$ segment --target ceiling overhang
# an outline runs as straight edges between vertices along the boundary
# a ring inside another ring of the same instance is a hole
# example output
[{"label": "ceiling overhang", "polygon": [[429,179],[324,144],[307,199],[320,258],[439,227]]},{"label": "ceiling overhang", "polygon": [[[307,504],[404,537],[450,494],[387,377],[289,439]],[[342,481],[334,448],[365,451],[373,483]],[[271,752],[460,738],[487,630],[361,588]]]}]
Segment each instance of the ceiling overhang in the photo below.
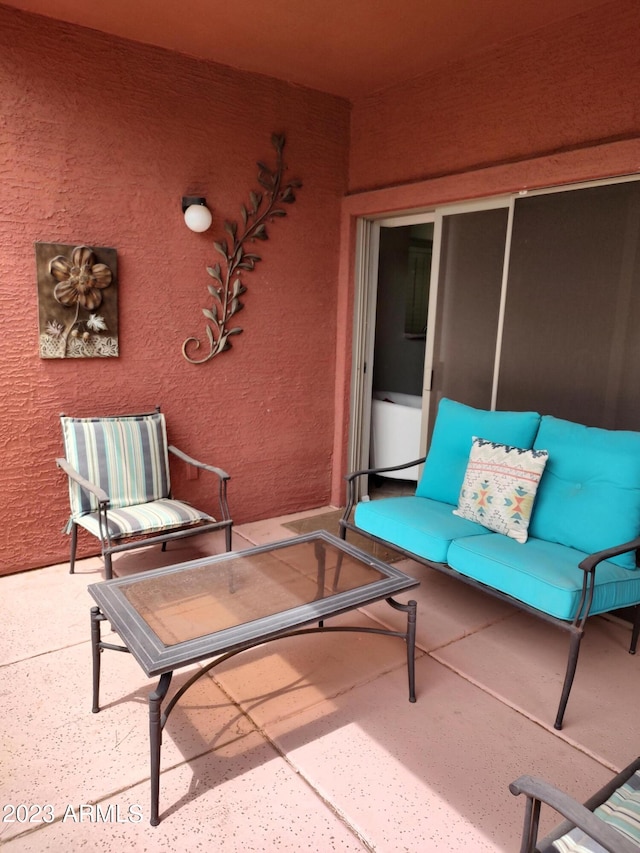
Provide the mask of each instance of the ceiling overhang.
[{"label": "ceiling overhang", "polygon": [[8,0],[5,5],[251,72],[255,72],[353,100],[441,68],[463,58],[603,4],[601,0],[462,0],[273,0],[236,0],[224,3],[212,0],[102,0],[98,3],[85,0]]}]

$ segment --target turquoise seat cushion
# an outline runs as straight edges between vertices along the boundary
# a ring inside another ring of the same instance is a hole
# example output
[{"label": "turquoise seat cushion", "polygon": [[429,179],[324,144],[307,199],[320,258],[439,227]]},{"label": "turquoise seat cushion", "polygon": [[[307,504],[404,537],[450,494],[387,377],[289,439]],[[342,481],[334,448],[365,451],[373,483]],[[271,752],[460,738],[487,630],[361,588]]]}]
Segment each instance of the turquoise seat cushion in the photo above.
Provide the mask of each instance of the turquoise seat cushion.
[{"label": "turquoise seat cushion", "polygon": [[[529,530],[531,536],[572,547],[584,552],[591,553],[631,541],[640,535],[640,432],[605,430],[544,416],[534,446],[548,451],[548,461],[539,486]],[[635,569],[635,551],[611,560],[629,569]]]},{"label": "turquoise seat cushion", "polygon": [[472,440],[474,436],[496,443],[527,449],[532,448],[540,421],[540,415],[534,412],[511,412],[479,410],[443,397],[439,405],[430,446],[423,473],[416,490],[416,495],[453,505],[457,504],[472,446]]},{"label": "turquoise seat cushion", "polygon": [[[215,521],[212,517],[183,502],[172,499],[162,499],[133,507],[132,506],[107,510],[107,520],[110,538],[115,540],[143,534],[160,533]],[[97,513],[89,513],[78,518],[77,523],[86,529],[100,539],[100,531]]]},{"label": "turquoise seat cushion", "polygon": [[[473,536],[455,540],[449,548],[447,563],[458,572],[505,593],[539,610],[561,619],[572,620],[576,614],[580,598],[584,572],[577,566],[587,553],[560,544],[530,537],[525,545],[500,534],[492,533],[482,537]],[[612,562],[602,562],[596,569],[596,584],[591,614],[603,613],[640,602],[640,572],[632,572]]]},{"label": "turquoise seat cushion", "polygon": [[361,529],[388,542],[426,559],[436,562],[445,562],[451,541],[459,537],[472,537],[480,535],[488,535],[487,529],[479,524],[453,515],[454,506],[415,496],[389,498],[359,503],[355,509],[354,524]]}]

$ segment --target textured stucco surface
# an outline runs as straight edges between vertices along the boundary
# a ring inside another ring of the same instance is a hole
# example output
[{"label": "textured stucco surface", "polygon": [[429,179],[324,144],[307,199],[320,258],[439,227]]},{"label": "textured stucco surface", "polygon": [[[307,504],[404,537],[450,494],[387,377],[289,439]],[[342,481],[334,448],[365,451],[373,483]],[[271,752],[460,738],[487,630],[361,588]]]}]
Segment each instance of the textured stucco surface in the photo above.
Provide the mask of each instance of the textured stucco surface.
[{"label": "textured stucco surface", "polygon": [[347,462],[353,295],[357,219],[404,212],[427,211],[449,203],[640,172],[640,54],[637,48],[637,34],[640,28],[640,4],[632,0],[614,0],[590,11],[465,58],[434,74],[426,75],[354,102],[351,119],[349,193],[343,200],[339,275],[336,406],[332,501],[337,504],[344,496],[342,475]]},{"label": "textured stucco surface", "polygon": [[[233,517],[239,522],[320,505],[328,501],[333,441],[336,301],[340,202],[346,186],[349,106],[341,99],[0,7],[0,303],[5,332],[0,337],[0,503],[3,518],[0,574],[65,560],[68,540],[60,534],[68,513],[65,479],[53,464],[61,449],[58,413],[84,415],[139,411],[161,404],[167,416],[171,441],[195,456],[227,469],[232,476],[229,494]],[[118,253],[120,359],[39,359],[34,245],[36,241],[116,247]],[[205,335],[202,309],[208,305],[206,266],[217,260],[212,241],[224,237],[223,219],[237,219],[250,189],[258,189],[256,160],[274,161],[270,139],[273,131],[286,133],[287,175],[304,181],[296,203],[270,229],[270,240],[255,245],[262,262],[246,278],[245,310],[237,316],[244,333],[234,338],[233,350],[200,367],[186,363],[180,350],[186,337]],[[212,230],[201,236],[185,229],[179,202],[184,194],[205,194],[215,214]],[[187,482],[187,472],[178,468],[173,474],[177,493],[209,507],[207,477]],[[83,553],[96,551],[94,541],[82,539]]]},{"label": "textured stucco surface", "polygon": [[[0,296],[4,333],[0,338],[0,505],[3,517],[0,574],[64,560],[68,544],[60,532],[68,514],[64,480],[52,462],[61,450],[57,414],[85,414],[138,410],[162,403],[174,443],[231,471],[230,501],[235,520],[246,521],[343,500],[348,429],[356,217],[426,209],[448,202],[640,171],[640,56],[636,47],[640,7],[634,0],[614,0],[590,12],[461,60],[446,69],[349,104],[338,98],[0,7]],[[45,362],[38,357],[34,241],[94,244],[117,247],[120,279],[120,359]],[[241,202],[256,184],[255,160],[271,158],[271,131],[287,133],[285,160],[304,185],[287,218],[274,224],[269,241],[256,247],[264,260],[245,282],[249,289],[233,351],[200,368],[188,365],[179,351],[186,337],[203,334],[208,278],[204,267],[216,259],[211,241],[222,235],[222,220],[238,217]],[[205,194],[214,210],[214,228],[204,236],[188,233],[181,220],[180,199],[183,194]],[[188,481],[181,469],[176,470],[177,491],[207,504],[207,480]]]},{"label": "textured stucco surface", "polygon": [[615,0],[600,7],[465,58],[441,70],[356,101],[353,106],[350,157],[350,188],[352,192],[425,179],[580,147],[600,141],[637,137],[640,131],[640,104],[636,95],[640,87],[640,53],[636,42],[640,26],[640,4],[633,0]]}]

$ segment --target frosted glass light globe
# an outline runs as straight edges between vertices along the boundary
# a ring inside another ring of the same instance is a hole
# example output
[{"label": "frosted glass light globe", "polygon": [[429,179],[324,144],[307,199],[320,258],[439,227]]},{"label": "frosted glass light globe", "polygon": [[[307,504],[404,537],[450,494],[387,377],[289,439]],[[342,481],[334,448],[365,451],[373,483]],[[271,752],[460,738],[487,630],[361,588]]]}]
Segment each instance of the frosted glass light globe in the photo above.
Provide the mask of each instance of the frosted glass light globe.
[{"label": "frosted glass light globe", "polygon": [[189,229],[195,232],[204,232],[211,226],[212,220],[212,215],[210,211],[205,205],[199,204],[191,204],[186,210],[184,214],[185,223]]}]

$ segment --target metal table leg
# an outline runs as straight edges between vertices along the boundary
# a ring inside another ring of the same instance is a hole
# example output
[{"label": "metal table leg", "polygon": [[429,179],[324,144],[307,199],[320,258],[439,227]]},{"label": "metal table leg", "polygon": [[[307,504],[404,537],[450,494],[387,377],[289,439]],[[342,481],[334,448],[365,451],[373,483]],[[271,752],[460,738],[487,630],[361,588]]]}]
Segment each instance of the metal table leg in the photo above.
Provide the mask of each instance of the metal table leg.
[{"label": "metal table leg", "polygon": [[[248,649],[267,641],[314,633],[345,632],[367,633],[398,637],[405,641],[407,649],[407,662],[410,702],[416,702],[415,685],[415,657],[417,601],[411,600],[405,605],[387,597],[386,602],[395,609],[407,613],[407,625],[405,633],[379,628],[353,626],[325,627],[321,620],[319,627],[290,631],[244,645],[232,651],[220,655],[194,674],[180,688],[162,710],[162,706],[169,689],[173,675],[173,670],[162,674],[155,690],[148,696],[150,752],[150,777],[151,793],[150,824],[155,827],[160,823],[159,808],[160,768],[162,733],[168,717],[176,703],[193,684],[217,665]],[[93,666],[93,699],[92,712],[99,712],[99,692],[101,653],[104,648],[124,652],[130,651],[127,647],[101,641],[100,623],[107,619],[97,606],[91,609],[91,639]],[[323,562],[319,567],[319,575],[323,577],[325,568]]]},{"label": "metal table leg", "polygon": [[94,606],[90,610],[91,628],[92,670],[92,680],[93,684],[92,699],[92,712],[97,714],[100,710],[99,701],[99,691],[101,664],[101,652],[105,649],[129,653],[129,649],[127,647],[101,641],[101,634],[100,623],[107,620],[98,607]]},{"label": "metal table leg", "polygon": [[98,607],[92,607],[90,616],[91,620],[91,637],[92,659],[92,713],[98,713],[100,709],[99,704],[99,692],[101,655],[100,636],[101,638],[100,626],[100,622],[105,620]]},{"label": "metal table leg", "polygon": [[162,675],[154,692],[148,696],[149,712],[150,756],[151,807],[150,824],[156,827],[159,823],[159,797],[160,775],[160,759],[163,723],[161,717],[161,706],[169,688],[173,674],[173,672],[167,672]]},{"label": "metal table leg", "polygon": [[409,702],[416,702],[415,685],[415,652],[416,630],[417,601],[411,600],[405,605],[398,602],[391,598],[386,598],[387,603],[395,609],[407,613],[407,628],[405,638],[407,649],[407,664],[409,688]]}]

